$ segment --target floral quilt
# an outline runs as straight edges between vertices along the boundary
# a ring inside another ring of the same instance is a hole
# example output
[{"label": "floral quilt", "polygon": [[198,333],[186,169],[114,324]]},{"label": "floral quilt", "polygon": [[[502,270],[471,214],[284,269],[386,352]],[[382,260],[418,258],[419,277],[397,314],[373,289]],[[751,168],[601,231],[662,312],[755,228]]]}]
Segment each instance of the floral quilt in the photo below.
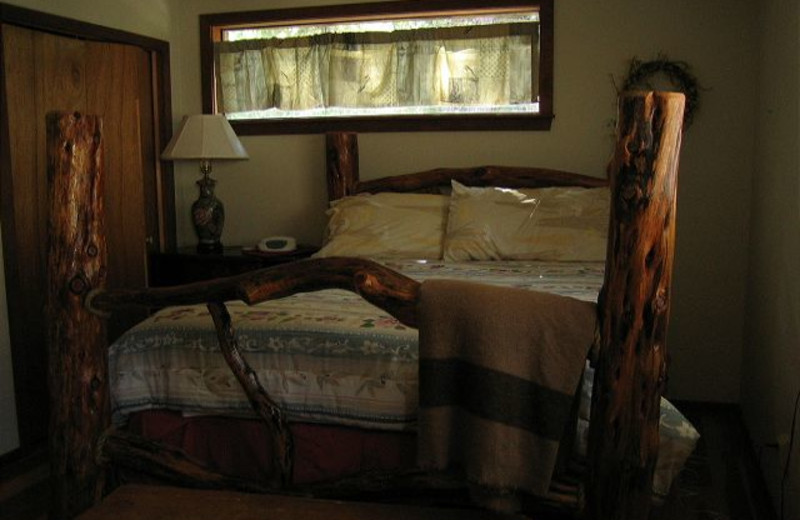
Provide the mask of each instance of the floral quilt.
[{"label": "floral quilt", "polygon": [[[228,302],[240,347],[270,395],[286,409],[290,419],[334,423],[392,430],[406,430],[414,427],[417,404],[417,333],[353,293],[342,290],[327,290],[296,295],[251,306],[239,301]],[[186,413],[251,415],[250,405],[220,353],[212,321],[204,305],[170,307],[160,311],[126,333],[111,347],[112,397],[114,419],[120,421],[132,411],[157,407],[177,409]],[[603,277],[602,263],[476,262],[457,264],[438,262],[383,262],[419,281],[432,278],[456,278],[553,292],[588,300],[595,300]]]}]

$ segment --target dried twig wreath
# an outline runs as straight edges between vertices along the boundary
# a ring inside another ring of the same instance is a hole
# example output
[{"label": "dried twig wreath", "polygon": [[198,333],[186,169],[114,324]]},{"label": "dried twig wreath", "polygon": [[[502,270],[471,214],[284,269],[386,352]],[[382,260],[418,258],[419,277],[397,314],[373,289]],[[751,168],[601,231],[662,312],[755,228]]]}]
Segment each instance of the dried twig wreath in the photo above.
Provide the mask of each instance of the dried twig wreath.
[{"label": "dried twig wreath", "polygon": [[639,88],[653,88],[649,83],[650,78],[660,74],[667,78],[674,87],[686,96],[686,100],[684,116],[684,129],[688,128],[691,124],[694,116],[699,107],[699,93],[701,88],[696,78],[690,71],[689,65],[682,61],[671,61],[666,56],[660,55],[656,59],[649,61],[642,61],[634,57],[630,63],[629,69],[621,90],[624,91]]}]

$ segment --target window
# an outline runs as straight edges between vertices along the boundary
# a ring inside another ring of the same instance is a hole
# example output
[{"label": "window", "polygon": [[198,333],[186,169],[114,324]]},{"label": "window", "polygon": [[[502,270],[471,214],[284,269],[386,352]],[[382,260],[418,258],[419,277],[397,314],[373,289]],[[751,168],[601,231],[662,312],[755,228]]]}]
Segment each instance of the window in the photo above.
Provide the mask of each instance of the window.
[{"label": "window", "polygon": [[225,114],[240,134],[307,133],[341,130],[372,131],[511,129],[548,129],[552,118],[552,0],[408,1],[207,15],[201,16],[202,59],[204,111]]}]

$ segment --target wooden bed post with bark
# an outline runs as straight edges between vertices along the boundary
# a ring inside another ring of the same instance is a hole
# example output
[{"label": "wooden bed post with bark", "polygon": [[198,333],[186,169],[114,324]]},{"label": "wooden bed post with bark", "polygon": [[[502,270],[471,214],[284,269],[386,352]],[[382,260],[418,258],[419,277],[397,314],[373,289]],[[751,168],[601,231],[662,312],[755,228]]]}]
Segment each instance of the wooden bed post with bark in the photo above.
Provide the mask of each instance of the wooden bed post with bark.
[{"label": "wooden bed post with bark", "polygon": [[676,93],[634,92],[621,96],[615,154],[609,166],[612,196],[609,236],[604,284],[598,303],[599,327],[599,356],[595,381],[589,441],[589,469],[587,493],[587,517],[596,520],[645,519],[649,515],[653,474],[658,453],[660,400],[665,384],[667,356],[665,339],[668,320],[675,231],[677,177],[683,118],[684,96]]},{"label": "wooden bed post with bark", "polygon": [[357,133],[338,132],[326,134],[327,185],[329,200],[333,201],[352,194],[353,188],[359,180],[359,161]]},{"label": "wooden bed post with bark", "polygon": [[104,231],[102,122],[100,117],[74,113],[56,113],[48,115],[47,128],[49,199],[49,234],[47,321],[48,327],[50,414],[50,450],[53,491],[52,513],[54,518],[70,518],[100,500],[105,482],[103,469],[96,461],[95,449],[103,432],[108,428],[110,420],[108,398],[105,320],[90,312],[84,305],[84,298],[90,291],[104,286],[106,274],[106,239]]}]

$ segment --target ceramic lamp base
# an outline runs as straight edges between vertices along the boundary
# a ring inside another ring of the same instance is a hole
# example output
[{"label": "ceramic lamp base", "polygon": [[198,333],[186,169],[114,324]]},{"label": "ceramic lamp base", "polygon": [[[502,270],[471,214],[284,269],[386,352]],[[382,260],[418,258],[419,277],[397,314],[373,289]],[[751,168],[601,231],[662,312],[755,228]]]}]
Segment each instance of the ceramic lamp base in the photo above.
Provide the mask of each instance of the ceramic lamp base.
[{"label": "ceramic lamp base", "polygon": [[204,176],[197,183],[200,188],[200,197],[192,204],[192,221],[199,240],[197,248],[198,253],[221,253],[223,249],[220,239],[225,219],[224,207],[221,201],[215,197],[214,192],[215,181],[204,171]]}]

